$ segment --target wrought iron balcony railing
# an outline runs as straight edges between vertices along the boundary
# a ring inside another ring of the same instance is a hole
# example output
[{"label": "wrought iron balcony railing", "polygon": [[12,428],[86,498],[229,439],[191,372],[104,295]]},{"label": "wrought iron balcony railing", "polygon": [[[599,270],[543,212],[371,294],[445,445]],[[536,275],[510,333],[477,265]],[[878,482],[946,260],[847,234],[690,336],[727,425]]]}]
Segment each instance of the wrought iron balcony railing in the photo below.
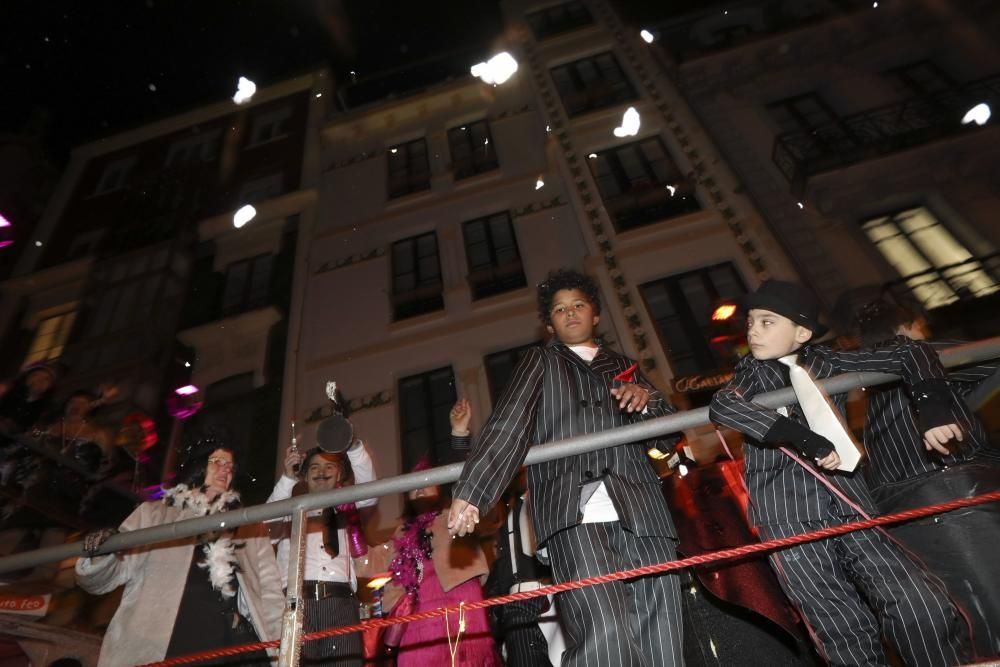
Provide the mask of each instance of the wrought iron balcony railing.
[{"label": "wrought iron balcony railing", "polygon": [[897,301],[915,300],[928,310],[947,306],[960,301],[966,301],[1000,293],[1000,253],[993,253],[946,266],[937,267],[902,277],[886,284],[885,288],[896,296]]},{"label": "wrought iron balcony railing", "polygon": [[792,132],[779,135],[775,142],[772,159],[791,184],[794,192],[801,192],[809,178],[816,174],[921,145],[976,128],[975,124],[962,126],[962,118],[970,108],[984,102],[994,109],[1000,108],[1000,75],[993,75],[948,90],[913,98],[840,118],[810,130]]}]

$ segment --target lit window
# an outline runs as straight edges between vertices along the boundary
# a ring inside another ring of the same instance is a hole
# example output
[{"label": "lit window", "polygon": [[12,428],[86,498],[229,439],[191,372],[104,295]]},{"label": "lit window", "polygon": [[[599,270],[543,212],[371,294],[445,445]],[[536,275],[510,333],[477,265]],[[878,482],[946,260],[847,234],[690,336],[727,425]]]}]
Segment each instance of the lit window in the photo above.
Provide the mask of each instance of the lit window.
[{"label": "lit window", "polygon": [[928,309],[942,306],[964,297],[980,297],[998,291],[998,281],[970,251],[925,207],[919,207],[871,219],[862,223],[862,228],[884,257],[896,270],[923,305]]},{"label": "lit window", "polygon": [[57,359],[61,356],[71,331],[77,313],[73,311],[45,319],[39,323],[32,344],[23,365],[27,365],[38,362]]}]

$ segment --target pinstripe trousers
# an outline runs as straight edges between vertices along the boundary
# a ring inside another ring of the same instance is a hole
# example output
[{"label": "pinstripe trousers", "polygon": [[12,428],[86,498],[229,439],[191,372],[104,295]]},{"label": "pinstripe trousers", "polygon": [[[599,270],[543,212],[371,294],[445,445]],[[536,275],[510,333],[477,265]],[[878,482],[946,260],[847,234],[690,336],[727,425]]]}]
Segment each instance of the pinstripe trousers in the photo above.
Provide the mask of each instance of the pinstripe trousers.
[{"label": "pinstripe trousers", "polygon": [[[302,652],[302,664],[317,667],[324,665],[339,667],[361,667],[363,660],[362,638],[360,632],[304,642]],[[319,600],[305,600],[303,623],[305,632],[313,632],[329,628],[357,624],[360,620],[357,597],[338,597],[334,596]]]},{"label": "pinstripe trousers", "polygon": [[[784,590],[806,619],[818,648],[832,665],[890,665],[880,639],[884,635],[908,666],[936,666],[957,665],[967,658],[965,622],[948,599],[943,588],[901,550],[877,531],[865,530],[784,549],[770,556]],[[843,523],[834,519],[800,524],[773,524],[758,527],[763,539],[782,538]]]},{"label": "pinstripe trousers", "polygon": [[[669,573],[609,583],[559,593],[555,598],[566,636],[567,649],[563,655],[562,667],[653,667],[683,665],[682,616],[679,579],[676,574]],[[676,559],[675,539],[663,537],[640,537],[624,529],[621,522],[578,524],[554,534],[546,543],[550,554],[554,579],[559,583]]]}]

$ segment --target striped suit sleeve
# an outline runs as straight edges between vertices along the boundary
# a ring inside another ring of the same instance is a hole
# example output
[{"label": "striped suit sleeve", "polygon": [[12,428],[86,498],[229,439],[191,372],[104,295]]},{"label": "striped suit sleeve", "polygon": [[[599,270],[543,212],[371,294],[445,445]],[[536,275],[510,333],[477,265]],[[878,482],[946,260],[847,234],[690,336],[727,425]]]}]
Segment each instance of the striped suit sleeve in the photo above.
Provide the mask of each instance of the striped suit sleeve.
[{"label": "striped suit sleeve", "polygon": [[533,348],[526,353],[516,368],[508,385],[475,443],[454,490],[454,497],[476,506],[483,515],[491,508],[523,462],[528,450],[541,398],[545,359],[541,348]]},{"label": "striped suit sleeve", "polygon": [[835,373],[860,372],[881,372],[899,375],[907,386],[911,387],[922,382],[946,379],[946,373],[933,347],[928,342],[915,340],[899,335],[889,344],[882,347],[849,351],[845,350],[834,350],[825,346],[810,347],[810,352],[821,357],[832,365]]},{"label": "striped suit sleeve", "polygon": [[752,397],[761,391],[747,356],[738,364],[734,377],[715,393],[710,404],[710,418],[713,423],[731,428],[753,438],[762,443],[767,433],[780,417],[776,410],[766,408],[751,401]]},{"label": "striped suit sleeve", "polygon": [[[952,389],[961,397],[965,397],[976,389],[979,384],[1000,372],[1000,362],[990,361],[984,363],[947,370],[947,377]],[[931,341],[931,344],[937,352],[962,344],[968,341],[954,340],[941,340],[939,341]]]}]

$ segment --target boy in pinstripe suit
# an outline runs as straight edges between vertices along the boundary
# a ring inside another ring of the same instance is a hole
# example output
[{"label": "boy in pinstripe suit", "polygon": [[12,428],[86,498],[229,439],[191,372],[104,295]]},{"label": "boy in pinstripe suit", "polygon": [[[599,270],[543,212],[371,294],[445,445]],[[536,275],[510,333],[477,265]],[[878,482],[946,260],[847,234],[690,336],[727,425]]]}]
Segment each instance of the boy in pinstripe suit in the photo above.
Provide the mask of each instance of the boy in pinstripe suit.
[{"label": "boy in pinstripe suit", "polygon": [[[923,442],[906,392],[899,386],[876,387],[868,392],[868,416],[863,437],[868,459],[866,474],[876,503],[882,512],[892,513],[1000,489],[1000,449],[991,445],[986,430],[965,399],[981,382],[1000,372],[1000,363],[995,361],[950,370],[948,376],[951,400],[945,407],[963,430],[963,440],[950,447],[935,447]],[[994,554],[1000,539],[1000,503],[990,503],[893,526],[889,530],[943,580],[972,621],[974,646],[980,657],[1000,656],[1000,563]],[[899,343],[899,336],[923,341],[928,336],[925,320],[913,311],[879,299],[862,307],[855,316],[855,326],[865,346],[878,348]],[[962,341],[927,341],[935,349],[944,349]]]},{"label": "boy in pinstripe suit", "polygon": [[[554,271],[538,288],[540,317],[553,337],[548,344],[526,352],[471,452],[455,490],[448,524],[453,534],[463,535],[473,530],[481,513],[491,508],[522,463],[531,445],[597,432],[675,411],[666,398],[642,378],[629,379],[635,367],[631,360],[594,342],[594,329],[601,313],[597,285],[588,277],[574,271]],[[638,442],[531,466],[528,473],[536,540],[548,550],[555,582],[563,582],[675,559],[676,533],[658,479],[648,460],[645,443]],[[665,574],[559,593],[557,601],[567,640],[562,666],[638,666],[682,665],[680,591],[676,575]]]},{"label": "boy in pinstripe suit", "polygon": [[[941,445],[961,434],[956,424],[940,419],[941,384],[944,373],[936,354],[922,343],[911,341],[877,351],[843,352],[809,342],[827,331],[818,321],[818,302],[801,284],[768,280],[746,300],[749,352],[738,364],[734,378],[713,397],[710,411],[712,421],[747,435],[744,451],[744,473],[751,503],[749,516],[764,539],[780,538],[861,519],[858,510],[877,513],[864,480],[857,472],[834,472],[841,462],[832,442],[810,430],[798,405],[787,410],[787,415],[751,402],[754,395],[790,386],[789,371],[778,359],[797,353],[797,364],[816,380],[855,370],[900,374],[914,396],[925,440]],[[869,529],[782,550],[772,555],[772,563],[787,594],[803,614],[820,651],[832,665],[889,665],[881,640],[884,635],[908,665],[954,665],[964,660],[963,622],[943,591],[920,567],[880,533]],[[815,463],[825,477],[853,506],[834,494],[814,476],[778,449],[785,444]],[[844,395],[832,397],[837,408],[843,411]]]}]

